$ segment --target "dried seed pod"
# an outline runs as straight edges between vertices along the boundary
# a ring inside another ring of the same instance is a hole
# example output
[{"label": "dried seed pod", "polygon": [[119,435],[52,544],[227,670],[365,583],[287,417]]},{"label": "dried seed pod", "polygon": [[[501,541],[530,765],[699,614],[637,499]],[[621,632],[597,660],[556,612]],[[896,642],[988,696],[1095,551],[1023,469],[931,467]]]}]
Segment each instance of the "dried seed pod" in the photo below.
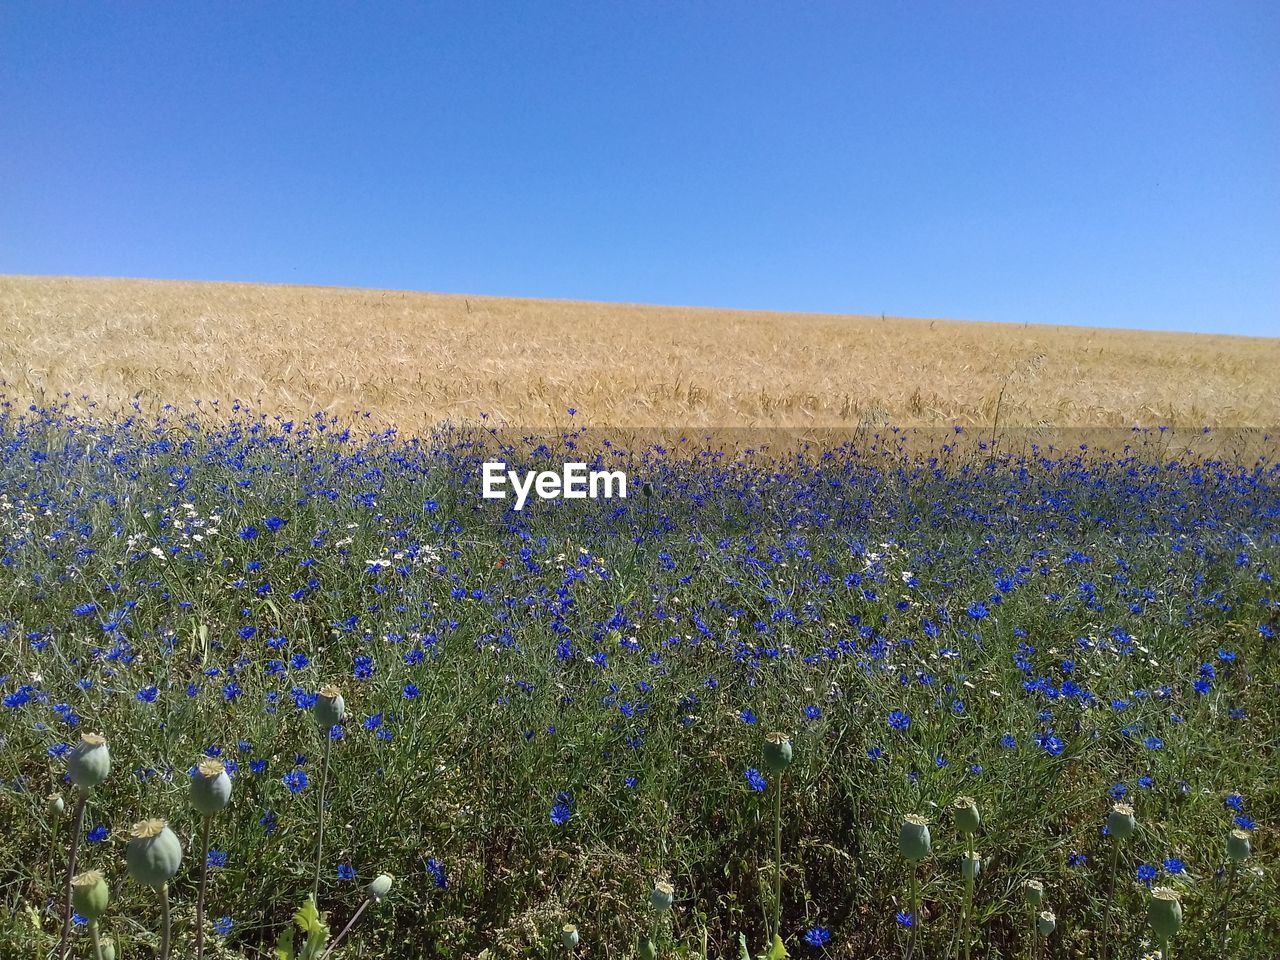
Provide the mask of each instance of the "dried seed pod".
[{"label": "dried seed pod", "polygon": [[577,947],[580,941],[579,932],[575,925],[567,923],[562,926],[561,933],[561,942],[565,948],[571,950]]},{"label": "dried seed pod", "polygon": [[320,690],[315,704],[314,713],[317,724],[322,732],[326,732],[332,727],[341,723],[345,715],[345,702],[338,687],[331,685],[326,685]]},{"label": "dried seed pod", "polygon": [[640,960],[656,960],[657,956],[657,949],[655,944],[647,935],[641,934],[637,940],[637,955]]},{"label": "dried seed pod", "polygon": [[1156,887],[1151,893],[1147,908],[1148,924],[1161,942],[1166,943],[1174,937],[1182,925],[1182,908],[1177,892],[1167,887]]},{"label": "dried seed pod", "polygon": [[967,880],[976,880],[979,874],[981,867],[981,859],[977,851],[965,853],[962,857],[961,864],[961,868],[962,876]]},{"label": "dried seed pod", "polygon": [[1228,856],[1233,862],[1242,862],[1248,859],[1251,854],[1251,842],[1249,833],[1242,829],[1233,829],[1228,835],[1226,844]]},{"label": "dried seed pod", "polygon": [[63,798],[60,794],[53,794],[47,798],[46,809],[49,816],[54,819],[61,818],[65,812],[65,802]]},{"label": "dried seed pod", "polygon": [[393,883],[393,877],[389,874],[383,873],[374,878],[366,887],[366,894],[375,901],[380,901],[388,895]]},{"label": "dried seed pod", "polygon": [[156,888],[164,886],[178,871],[181,865],[182,847],[177,837],[163,819],[153,818],[136,823],[133,827],[126,848],[127,867],[129,875],[142,884]]},{"label": "dried seed pod", "polygon": [[666,913],[672,908],[674,896],[674,886],[667,881],[656,881],[650,896],[651,906],[659,913]]},{"label": "dried seed pod", "polygon": [[1044,887],[1042,882],[1037,880],[1026,880],[1023,885],[1023,891],[1024,899],[1029,905],[1038,906],[1042,903],[1044,894]]},{"label": "dried seed pod", "polygon": [[105,913],[109,902],[109,887],[103,875],[99,870],[91,870],[78,874],[72,881],[72,903],[75,911],[90,921],[95,921]]},{"label": "dried seed pod", "polygon": [[110,753],[105,738],[99,734],[85,732],[76,746],[68,755],[67,764],[68,774],[72,782],[83,790],[90,790],[102,783],[110,773]]},{"label": "dried seed pod", "polygon": [[1133,808],[1127,804],[1117,802],[1107,816],[1107,825],[1109,835],[1120,841],[1128,840],[1136,832],[1137,826]]},{"label": "dried seed pod", "polygon": [[931,838],[927,818],[913,814],[905,817],[900,831],[899,846],[901,855],[908,861],[915,862],[923,860],[931,854]]},{"label": "dried seed pod", "polygon": [[779,732],[766,734],[764,748],[764,759],[765,765],[773,774],[781,774],[793,761],[793,747],[790,739],[786,734]]},{"label": "dried seed pod", "polygon": [[1038,913],[1036,920],[1036,929],[1038,934],[1042,937],[1046,937],[1053,933],[1056,928],[1056,918],[1053,912],[1049,910],[1045,910]]},{"label": "dried seed pod", "polygon": [[961,834],[970,835],[977,832],[980,826],[981,818],[976,801],[970,797],[959,797],[954,801],[952,806],[957,829]]},{"label": "dried seed pod", "polygon": [[205,759],[199,763],[191,779],[190,796],[191,805],[196,811],[207,816],[215,814],[226,808],[230,801],[232,790],[232,782],[223,763],[214,759]]}]

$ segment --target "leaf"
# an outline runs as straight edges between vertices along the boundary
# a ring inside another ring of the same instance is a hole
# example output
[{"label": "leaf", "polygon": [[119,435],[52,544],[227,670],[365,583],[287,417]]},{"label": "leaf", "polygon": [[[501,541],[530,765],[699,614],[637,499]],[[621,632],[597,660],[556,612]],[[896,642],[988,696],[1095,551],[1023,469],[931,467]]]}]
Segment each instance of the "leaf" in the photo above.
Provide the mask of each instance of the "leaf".
[{"label": "leaf", "polygon": [[748,948],[746,939],[744,934],[740,933],[739,935],[740,955],[740,960],[751,960],[750,954]]},{"label": "leaf", "polygon": [[765,955],[766,960],[786,960],[788,954],[780,936],[775,934],[772,944]]},{"label": "leaf", "polygon": [[309,934],[323,932],[327,934],[327,928],[321,918],[314,899],[309,896],[302,906],[294,915],[294,921],[303,932]]},{"label": "leaf", "polygon": [[294,929],[288,926],[281,934],[274,951],[275,960],[294,960],[295,955],[294,950]]}]

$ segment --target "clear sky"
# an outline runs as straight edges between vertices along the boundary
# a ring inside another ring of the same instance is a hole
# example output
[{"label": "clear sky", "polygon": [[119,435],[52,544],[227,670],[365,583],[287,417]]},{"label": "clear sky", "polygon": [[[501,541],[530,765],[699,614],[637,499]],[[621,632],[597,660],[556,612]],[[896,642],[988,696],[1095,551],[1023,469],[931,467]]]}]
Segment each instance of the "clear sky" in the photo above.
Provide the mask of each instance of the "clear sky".
[{"label": "clear sky", "polygon": [[70,274],[315,283],[509,295],[1143,327],[1280,335],[1280,3],[1119,3],[581,2],[467,2],[453,4],[105,3],[7,2],[0,6],[0,273]]}]

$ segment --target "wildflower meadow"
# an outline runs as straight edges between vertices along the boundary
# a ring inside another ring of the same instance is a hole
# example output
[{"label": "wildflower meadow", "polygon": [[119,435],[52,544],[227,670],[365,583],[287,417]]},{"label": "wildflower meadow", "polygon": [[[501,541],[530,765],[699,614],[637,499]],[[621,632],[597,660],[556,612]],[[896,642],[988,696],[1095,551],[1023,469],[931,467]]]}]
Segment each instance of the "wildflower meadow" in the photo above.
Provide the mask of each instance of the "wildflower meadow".
[{"label": "wildflower meadow", "polygon": [[[1136,431],[1107,448],[993,444],[957,429],[918,444],[891,430],[830,445],[683,442],[623,444],[570,428],[556,436],[518,437],[472,425],[409,436],[323,415],[294,422],[241,407],[117,411],[4,403],[0,423],[0,958],[35,958],[711,958],[1272,958],[1280,956],[1280,899],[1274,833],[1280,795],[1280,469],[1268,458],[1174,454],[1157,431]],[[568,458],[628,472],[625,500],[483,501],[479,466],[492,458],[555,469]]]}]

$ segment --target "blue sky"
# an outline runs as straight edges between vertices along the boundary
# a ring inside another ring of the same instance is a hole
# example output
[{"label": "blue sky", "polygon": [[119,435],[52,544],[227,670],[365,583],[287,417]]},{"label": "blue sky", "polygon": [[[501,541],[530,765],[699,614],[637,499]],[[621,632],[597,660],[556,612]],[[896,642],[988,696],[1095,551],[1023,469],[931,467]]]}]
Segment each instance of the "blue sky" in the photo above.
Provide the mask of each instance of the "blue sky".
[{"label": "blue sky", "polygon": [[471,2],[400,8],[381,4],[6,4],[0,8],[0,273],[83,274],[335,284],[490,294],[1280,334],[1280,3],[953,3]]}]

